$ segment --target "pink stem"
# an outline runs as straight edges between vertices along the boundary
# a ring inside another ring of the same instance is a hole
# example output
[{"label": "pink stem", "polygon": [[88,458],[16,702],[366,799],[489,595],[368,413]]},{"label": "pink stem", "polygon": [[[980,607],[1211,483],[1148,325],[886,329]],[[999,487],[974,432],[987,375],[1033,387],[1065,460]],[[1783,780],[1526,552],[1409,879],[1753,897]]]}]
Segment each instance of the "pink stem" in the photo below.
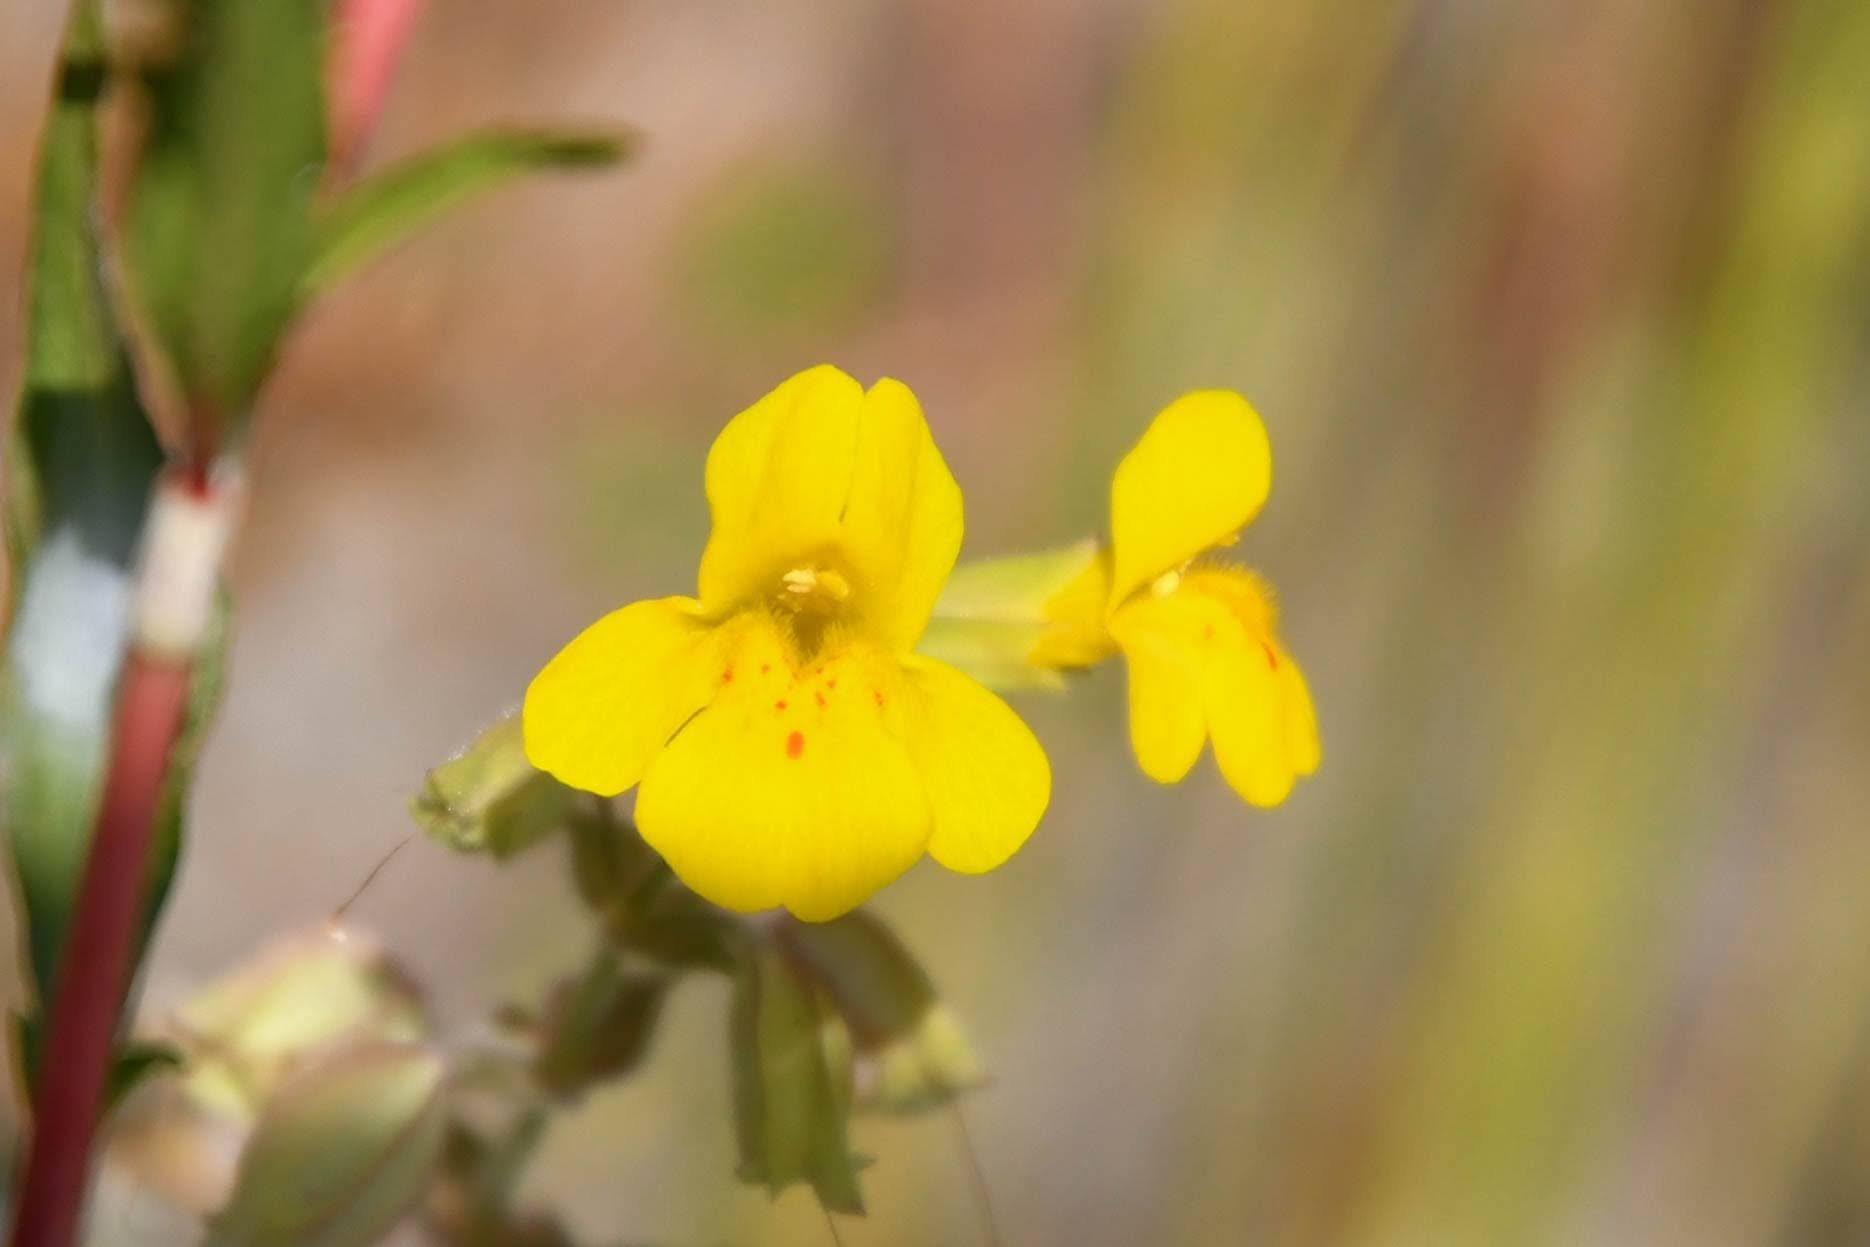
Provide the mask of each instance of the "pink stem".
[{"label": "pink stem", "polygon": [[111,757],[98,817],[51,1003],[51,1017],[40,1052],[31,1150],[11,1237],[12,1247],[69,1247],[75,1240],[85,1199],[90,1152],[102,1111],[120,1010],[131,980],[137,929],[141,919],[150,848],[170,753],[180,730],[189,686],[189,667],[132,652],[122,673]]}]

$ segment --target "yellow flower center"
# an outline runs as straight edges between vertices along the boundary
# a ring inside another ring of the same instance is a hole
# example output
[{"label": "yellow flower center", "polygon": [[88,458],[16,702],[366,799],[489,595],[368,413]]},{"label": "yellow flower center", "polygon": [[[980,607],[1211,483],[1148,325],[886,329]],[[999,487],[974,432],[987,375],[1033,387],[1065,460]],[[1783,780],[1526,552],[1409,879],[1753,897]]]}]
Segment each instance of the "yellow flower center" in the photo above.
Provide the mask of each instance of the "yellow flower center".
[{"label": "yellow flower center", "polygon": [[791,568],[781,575],[769,599],[769,609],[782,620],[788,621],[800,658],[808,658],[819,651],[834,626],[851,623],[854,612],[855,589],[852,576],[828,560],[814,560]]},{"label": "yellow flower center", "polygon": [[806,566],[789,570],[780,579],[779,603],[795,612],[833,613],[851,597],[851,586],[848,578],[840,571],[832,567]]}]

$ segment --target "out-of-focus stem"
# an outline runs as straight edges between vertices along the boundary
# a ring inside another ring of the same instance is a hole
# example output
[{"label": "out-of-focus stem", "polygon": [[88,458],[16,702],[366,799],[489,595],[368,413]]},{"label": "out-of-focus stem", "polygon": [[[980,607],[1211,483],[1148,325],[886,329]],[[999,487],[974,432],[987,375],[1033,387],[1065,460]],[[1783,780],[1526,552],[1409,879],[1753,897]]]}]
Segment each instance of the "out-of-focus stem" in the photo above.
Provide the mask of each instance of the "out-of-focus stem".
[{"label": "out-of-focus stem", "polygon": [[97,826],[83,876],[39,1063],[31,1152],[12,1236],[13,1247],[64,1247],[73,1242],[82,1208],[92,1140],[102,1108],[120,1008],[130,982],[135,936],[141,914],[151,841],[169,756],[180,727],[188,693],[189,667],[132,654],[123,671],[112,753]]},{"label": "out-of-focus stem", "polygon": [[105,1100],[120,1012],[133,975],[137,933],[143,916],[150,851],[171,755],[183,725],[194,653],[211,613],[212,595],[232,521],[233,489],[201,491],[200,474],[174,470],[159,481],[146,529],[144,554],[139,570],[134,630],[120,680],[110,756],[97,819],[61,960],[37,1072],[32,1143],[11,1237],[12,1247],[70,1247],[76,1238],[85,1200],[91,1150]]}]

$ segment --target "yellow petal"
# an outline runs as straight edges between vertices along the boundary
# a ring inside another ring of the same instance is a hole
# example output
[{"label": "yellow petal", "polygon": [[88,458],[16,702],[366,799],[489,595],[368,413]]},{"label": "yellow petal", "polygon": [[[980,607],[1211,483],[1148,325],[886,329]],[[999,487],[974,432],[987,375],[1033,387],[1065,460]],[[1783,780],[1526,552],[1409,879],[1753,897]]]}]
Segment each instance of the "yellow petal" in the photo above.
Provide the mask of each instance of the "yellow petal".
[{"label": "yellow petal", "polygon": [[963,538],[963,508],[960,490],[934,442],[918,401],[906,385],[885,377],[864,396],[853,475],[842,522],[841,545],[859,580],[853,606],[879,644],[894,653],[909,653],[922,633],[955,563]]},{"label": "yellow petal", "polygon": [[1318,736],[1312,704],[1301,673],[1275,640],[1276,609],[1270,591],[1252,573],[1237,567],[1205,566],[1169,582],[1169,587],[1139,595],[1124,603],[1111,617],[1111,627],[1129,664],[1132,743],[1143,771],[1160,782],[1173,783],[1187,775],[1210,736],[1222,775],[1241,797],[1254,805],[1273,806],[1284,800],[1298,776],[1311,773],[1318,764]]},{"label": "yellow petal", "polygon": [[1142,586],[1179,567],[1203,551],[1224,544],[1253,519],[1265,501],[1271,481],[1271,456],[1265,429],[1254,409],[1238,393],[1204,390],[1184,396],[1163,410],[1116,470],[1111,493],[1111,526],[1114,562],[1111,603],[1113,607]]},{"label": "yellow petal", "polygon": [[911,757],[919,772],[933,820],[929,851],[946,868],[965,873],[984,873],[1002,864],[1020,848],[1035,829],[1049,801],[1051,778],[1047,757],[1029,728],[1004,701],[955,669],[933,659],[917,658],[906,664],[900,725]]},{"label": "yellow petal", "polygon": [[1321,749],[1315,709],[1308,685],[1297,663],[1282,650],[1278,650],[1280,691],[1285,729],[1293,766],[1299,776],[1309,776],[1317,771],[1321,758]]},{"label": "yellow petal", "polygon": [[889,651],[912,650],[959,552],[963,527],[961,494],[934,442],[916,399],[902,383],[885,378],[865,394],[852,377],[823,365],[790,379],[729,422],[710,452],[706,480],[714,526],[700,566],[700,600],[716,616],[773,594],[788,571],[808,569],[844,578],[852,626]]},{"label": "yellow petal", "polygon": [[1184,778],[1198,760],[1208,733],[1203,687],[1207,656],[1200,642],[1199,602],[1147,595],[1127,604],[1111,617],[1111,630],[1124,652],[1128,669],[1130,741],[1141,771],[1157,783],[1172,784]]},{"label": "yellow petal", "polygon": [[1296,775],[1287,735],[1280,686],[1270,649],[1263,652],[1231,652],[1215,664],[1206,686],[1207,710],[1217,763],[1228,784],[1247,802],[1264,808],[1278,805],[1288,796]]},{"label": "yellow petal", "polygon": [[640,832],[687,886],[714,903],[742,913],[783,906],[802,919],[822,922],[856,907],[918,860],[929,840],[930,814],[917,771],[891,726],[892,706],[901,693],[901,672],[887,656],[850,645],[829,645],[814,662],[800,668],[774,625],[751,628],[734,652],[735,678],[652,762],[641,784],[635,813]]},{"label": "yellow petal", "polygon": [[717,617],[772,590],[774,582],[803,558],[834,544],[850,485],[863,392],[856,381],[835,367],[824,365],[796,374],[732,419],[715,440],[706,463],[705,484],[713,526],[699,569],[699,596],[705,608]]},{"label": "yellow petal", "polygon": [[717,631],[701,619],[697,602],[677,597],[635,603],[604,616],[567,644],[532,681],[525,696],[521,721],[527,760],[567,785],[605,796],[616,795],[637,782],[650,760],[684,722],[712,696],[719,682]]}]

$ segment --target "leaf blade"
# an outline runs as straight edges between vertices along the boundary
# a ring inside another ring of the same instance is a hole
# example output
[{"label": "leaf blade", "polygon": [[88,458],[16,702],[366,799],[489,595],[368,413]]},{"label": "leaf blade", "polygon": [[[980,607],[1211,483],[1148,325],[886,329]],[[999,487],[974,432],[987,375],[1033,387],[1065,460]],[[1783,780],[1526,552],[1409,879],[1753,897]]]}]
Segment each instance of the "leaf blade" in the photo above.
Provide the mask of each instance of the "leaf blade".
[{"label": "leaf blade", "polygon": [[75,14],[59,68],[56,100],[40,150],[28,271],[26,375],[13,434],[11,492],[4,517],[13,569],[7,643],[0,669],[0,813],[26,919],[29,960],[42,1007],[50,993],[90,839],[107,759],[115,678],[124,656],[136,538],[163,454],[133,388],[120,332],[104,285],[96,218],[98,187],[97,59],[99,40],[95,7],[86,3]]},{"label": "leaf blade", "polygon": [[384,169],[338,197],[318,223],[312,255],[302,283],[302,295],[314,294],[350,273],[381,250],[472,197],[534,172],[591,170],[609,167],[629,158],[636,145],[635,135],[627,131],[589,132],[495,129],[468,135]]}]

